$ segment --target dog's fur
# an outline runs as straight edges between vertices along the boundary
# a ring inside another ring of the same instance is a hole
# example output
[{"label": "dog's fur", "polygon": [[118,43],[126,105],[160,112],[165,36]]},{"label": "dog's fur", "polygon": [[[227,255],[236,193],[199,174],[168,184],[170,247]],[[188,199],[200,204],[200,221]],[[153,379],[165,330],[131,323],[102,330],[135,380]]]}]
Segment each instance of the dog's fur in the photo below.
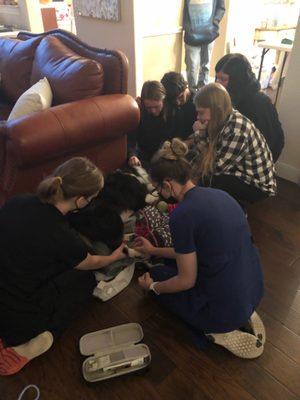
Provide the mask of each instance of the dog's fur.
[{"label": "dog's fur", "polygon": [[68,218],[71,226],[81,234],[87,241],[90,245],[92,252],[93,246],[93,242],[102,242],[106,244],[109,249],[113,250],[117,248],[122,242],[124,234],[124,225],[120,216],[124,212],[129,211],[136,212],[146,206],[145,198],[148,192],[145,184],[140,182],[134,174],[119,170],[107,176],[104,187],[98,196],[92,202],[89,206],[75,213],[69,213]]},{"label": "dog's fur", "polygon": [[118,170],[117,171],[107,176],[104,187],[100,193],[97,200],[99,204],[108,206],[114,209],[120,214],[125,211],[130,210],[134,212],[138,211],[146,206],[145,198],[148,193],[146,185],[142,183],[132,174]]},{"label": "dog's fur", "polygon": [[89,244],[90,250],[93,254],[93,242],[102,242],[106,244],[109,249],[114,250],[122,243],[124,232],[124,225],[119,214],[113,209],[104,205],[93,203],[76,213],[71,213],[68,215],[68,219],[72,227],[81,234],[87,243]]}]

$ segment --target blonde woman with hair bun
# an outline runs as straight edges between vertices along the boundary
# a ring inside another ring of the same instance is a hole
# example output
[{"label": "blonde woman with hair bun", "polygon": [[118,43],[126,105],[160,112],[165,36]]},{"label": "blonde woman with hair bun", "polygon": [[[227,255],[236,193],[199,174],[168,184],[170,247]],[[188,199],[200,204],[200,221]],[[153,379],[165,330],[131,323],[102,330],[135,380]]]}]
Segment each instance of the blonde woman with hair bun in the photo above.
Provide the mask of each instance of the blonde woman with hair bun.
[{"label": "blonde woman with hair bun", "polygon": [[[135,240],[135,248],[143,254],[166,259],[166,265],[154,267],[147,273],[139,278],[139,283],[142,288],[154,292],[160,304],[182,319],[197,332],[199,340],[203,342],[210,340],[225,348],[237,356],[243,358],[256,358],[262,354],[265,341],[265,331],[263,323],[255,311],[263,295],[263,277],[258,253],[252,242],[247,220],[240,206],[233,198],[223,191],[215,189],[197,186],[191,181],[192,171],[190,163],[186,160],[187,146],[177,138],[164,143],[153,159],[150,168],[150,176],[153,184],[165,201],[178,204],[170,215],[170,227],[174,248],[155,248],[147,239],[140,237]],[[176,259],[176,269],[173,262],[167,259]]]},{"label": "blonde woman with hair bun", "polygon": [[39,184],[36,195],[20,195],[8,201],[0,211],[0,290],[1,294],[0,317],[4,323],[0,325],[0,375],[11,375],[17,373],[32,359],[44,353],[51,347],[53,342],[77,315],[81,308],[86,307],[96,285],[95,277],[91,270],[98,269],[124,257],[122,245],[109,256],[98,256],[89,254],[87,246],[77,234],[70,227],[66,218],[66,214],[88,206],[103,188],[103,175],[95,165],[86,158],[75,157],[58,166],[53,173]]},{"label": "blonde woman with hair bun", "polygon": [[224,190],[241,203],[251,203],[276,194],[276,182],[274,165],[271,152],[264,137],[251,121],[237,111],[232,108],[230,96],[223,86],[218,83],[211,83],[202,88],[196,95],[194,100],[197,112],[197,123],[193,126],[196,132],[194,137],[201,145],[201,153],[197,163],[192,166],[201,184]]}]

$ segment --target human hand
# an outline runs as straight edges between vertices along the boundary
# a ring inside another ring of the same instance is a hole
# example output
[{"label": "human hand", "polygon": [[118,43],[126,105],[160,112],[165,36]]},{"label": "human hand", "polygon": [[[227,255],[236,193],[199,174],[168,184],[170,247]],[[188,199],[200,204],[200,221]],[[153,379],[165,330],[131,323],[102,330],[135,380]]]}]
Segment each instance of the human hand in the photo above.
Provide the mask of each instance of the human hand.
[{"label": "human hand", "polygon": [[196,120],[193,125],[193,131],[195,132],[203,130],[206,130],[207,126],[207,123],[203,124],[198,120]]},{"label": "human hand", "polygon": [[141,287],[146,290],[149,290],[150,286],[153,282],[153,280],[150,275],[149,272],[147,272],[138,278],[138,282]]},{"label": "human hand", "polygon": [[135,99],[139,107],[141,107],[142,102],[141,97],[137,96],[139,97],[135,97],[137,98]]},{"label": "human hand", "polygon": [[141,166],[141,163],[138,157],[134,156],[133,156],[129,158],[128,163],[131,167],[137,166]]},{"label": "human hand", "polygon": [[143,237],[139,237],[135,239],[132,246],[135,250],[147,256],[150,256],[154,254],[155,248],[150,242],[150,241]]},{"label": "human hand", "polygon": [[123,250],[124,250],[125,244],[126,243],[122,243],[117,249],[112,252],[111,257],[113,262],[116,261],[120,260],[126,257],[126,255]]},{"label": "human hand", "polygon": [[189,149],[195,142],[194,135],[192,135],[189,137],[184,141],[185,143],[188,147]]}]

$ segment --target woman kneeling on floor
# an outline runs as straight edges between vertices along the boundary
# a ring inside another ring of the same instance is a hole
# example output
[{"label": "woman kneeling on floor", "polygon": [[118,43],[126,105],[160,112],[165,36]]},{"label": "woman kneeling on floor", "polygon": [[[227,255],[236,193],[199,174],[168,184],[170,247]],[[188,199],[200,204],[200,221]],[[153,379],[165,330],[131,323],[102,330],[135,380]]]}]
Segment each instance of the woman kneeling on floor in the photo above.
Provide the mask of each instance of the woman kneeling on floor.
[{"label": "woman kneeling on floor", "polygon": [[239,204],[225,192],[217,189],[195,186],[191,179],[191,166],[185,158],[187,151],[186,145],[178,139],[173,139],[171,143],[166,141],[153,160],[150,171],[150,177],[163,198],[180,202],[170,215],[170,228],[175,249],[153,247],[145,238],[138,238],[135,245],[138,250],[150,255],[176,259],[177,267],[168,265],[152,268],[150,272],[139,278],[139,282],[142,287],[155,293],[159,302],[182,319],[201,335],[205,334],[208,338],[242,358],[255,358],[262,354],[265,341],[264,325],[255,311],[263,295],[263,277],[258,253],[252,242],[247,220]]},{"label": "woman kneeling on floor", "polygon": [[66,218],[66,213],[86,207],[103,187],[103,176],[96,166],[87,159],[78,157],[65,162],[56,169],[51,176],[40,183],[36,195],[20,195],[7,202],[0,211],[0,366],[0,375],[10,375],[17,372],[32,359],[40,355],[49,349],[54,341],[77,315],[79,310],[85,307],[92,296],[92,292],[97,284],[94,275],[90,270],[98,269],[124,257],[122,244],[109,256],[90,255],[87,246],[70,227]]},{"label": "woman kneeling on floor", "polygon": [[197,111],[197,124],[194,124],[194,129],[198,131],[192,136],[200,153],[198,159],[193,161],[194,175],[205,185],[226,191],[241,203],[252,203],[276,194],[276,184],[275,171],[271,152],[264,137],[250,120],[232,108],[231,100],[227,91],[219,83],[211,83],[202,88],[197,94],[194,100]]}]

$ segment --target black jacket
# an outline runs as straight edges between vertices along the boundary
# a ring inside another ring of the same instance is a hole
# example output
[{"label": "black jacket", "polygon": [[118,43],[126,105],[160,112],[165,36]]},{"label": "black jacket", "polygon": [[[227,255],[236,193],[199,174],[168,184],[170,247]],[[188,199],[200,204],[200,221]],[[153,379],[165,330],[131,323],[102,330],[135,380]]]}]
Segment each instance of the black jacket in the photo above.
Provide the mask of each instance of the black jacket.
[{"label": "black jacket", "polygon": [[184,38],[185,43],[192,46],[199,46],[203,44],[208,44],[214,41],[219,35],[219,24],[225,12],[225,4],[224,0],[199,0],[198,4],[194,1],[189,0],[185,0],[183,20]]},{"label": "black jacket", "polygon": [[249,92],[244,94],[234,106],[239,112],[251,120],[264,136],[272,153],[273,161],[276,162],[279,157],[284,146],[284,133],[275,107],[267,95],[260,91],[253,92]]}]

